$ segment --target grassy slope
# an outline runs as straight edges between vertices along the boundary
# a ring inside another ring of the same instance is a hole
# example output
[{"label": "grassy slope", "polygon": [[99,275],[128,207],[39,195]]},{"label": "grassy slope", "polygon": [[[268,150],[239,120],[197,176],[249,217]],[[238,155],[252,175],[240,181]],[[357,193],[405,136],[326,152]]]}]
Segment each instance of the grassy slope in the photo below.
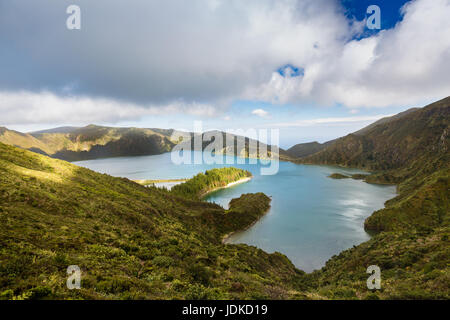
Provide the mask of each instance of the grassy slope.
[{"label": "grassy slope", "polygon": [[[332,140],[321,144],[317,142],[302,143],[295,145],[287,150],[287,152],[291,157],[296,158],[303,158],[315,154],[333,144],[337,140]],[[393,116],[383,118],[369,125],[358,131],[353,133],[353,135],[363,135],[368,132],[373,128],[381,124],[386,124],[390,122],[394,121],[412,112],[419,110],[418,108],[412,108]]]},{"label": "grassy slope", "polygon": [[[258,249],[244,245],[222,245],[221,240],[224,235],[252,221],[251,215],[262,214],[268,207],[270,200],[262,194],[245,195],[232,203],[229,212],[211,203],[187,200],[160,189],[143,187],[126,179],[115,178],[0,143],[0,297],[5,298],[151,298],[288,298],[301,295],[294,289],[304,276],[282,254],[268,254]],[[79,265],[83,272],[82,289],[70,291],[66,288],[66,267],[73,264]]]},{"label": "grassy slope", "polygon": [[2,143],[15,146],[20,147],[24,149],[28,149],[41,150],[42,153],[52,153],[52,150],[43,142],[29,134],[22,133],[2,127],[0,127],[0,143]]},{"label": "grassy slope", "polygon": [[356,167],[372,170],[382,170],[403,169],[422,156],[426,155],[423,161],[436,158],[449,150],[445,150],[449,137],[450,97],[426,107],[410,113],[398,119],[373,127],[364,134],[350,134],[337,140],[324,150],[302,159],[302,163],[338,164],[343,166]]},{"label": "grassy slope", "polygon": [[324,149],[328,146],[334,142],[334,140],[330,141],[329,141],[322,144],[317,142],[303,143],[297,144],[293,146],[286,151],[289,156],[295,159],[305,157],[316,153]]},{"label": "grassy slope", "polygon": [[[410,113],[396,120],[373,127],[360,136],[352,135],[339,139],[331,146],[316,154],[299,161],[301,162],[340,165],[375,170],[375,173],[367,177],[365,181],[377,183],[397,183],[399,196],[386,202],[386,207],[376,212],[365,221],[365,228],[369,230],[382,231],[369,241],[342,253],[329,260],[324,268],[309,276],[318,293],[331,298],[450,298],[450,228],[449,224],[450,200],[450,168],[449,137],[450,97],[424,108]],[[364,275],[365,268],[372,264],[380,266],[382,271],[382,290],[368,296],[365,281],[368,275]]]}]

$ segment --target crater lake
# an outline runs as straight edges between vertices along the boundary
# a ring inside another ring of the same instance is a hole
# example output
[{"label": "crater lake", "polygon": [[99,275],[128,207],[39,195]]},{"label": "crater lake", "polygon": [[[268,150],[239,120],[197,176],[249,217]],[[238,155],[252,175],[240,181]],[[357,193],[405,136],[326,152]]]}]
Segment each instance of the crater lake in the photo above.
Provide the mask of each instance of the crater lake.
[{"label": "crater lake", "polygon": [[249,159],[245,159],[245,164],[236,164],[238,159],[231,156],[224,156],[224,163],[232,162],[235,164],[187,164],[177,165],[172,162],[170,152],[161,155],[147,156],[109,158],[74,162],[74,164],[102,173],[106,173],[117,177],[125,177],[133,180],[148,179],[175,179],[190,178],[199,173],[210,169],[231,166],[250,171],[254,175],[250,181],[211,193],[204,197],[206,201],[214,202],[226,208],[230,200],[246,193],[262,192],[272,198],[271,207],[268,213],[247,230],[233,234],[227,239],[227,243],[242,243],[255,246],[269,252],[277,251],[286,255],[299,269],[309,272],[322,267],[328,259],[344,250],[368,240],[370,236],[363,228],[364,220],[376,210],[383,208],[385,201],[396,196],[396,187],[392,186],[368,184],[360,180],[348,179],[332,179],[327,176],[333,173],[349,174],[364,173],[360,170],[327,166],[301,165],[288,162],[279,162],[279,172],[274,175],[260,175],[263,163],[251,164]]}]

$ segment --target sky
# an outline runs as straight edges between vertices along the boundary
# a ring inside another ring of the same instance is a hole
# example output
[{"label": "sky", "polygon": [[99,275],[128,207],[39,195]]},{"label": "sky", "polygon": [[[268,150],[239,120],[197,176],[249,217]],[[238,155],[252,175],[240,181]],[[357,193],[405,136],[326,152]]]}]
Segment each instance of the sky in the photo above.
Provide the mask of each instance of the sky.
[{"label": "sky", "polygon": [[[296,143],[314,141],[324,142],[357,130],[384,116],[392,115],[412,107],[422,106],[448,96],[450,89],[450,0],[189,0],[58,0],[11,1],[0,0],[0,125],[26,132],[65,125],[82,126],[90,124],[193,130],[195,121],[202,121],[204,130],[267,129],[280,129],[280,147],[288,147]],[[73,4],[79,5],[81,12],[81,30],[70,30],[66,27],[67,7]],[[370,30],[367,26],[367,9],[371,4],[380,7],[381,30]]]}]

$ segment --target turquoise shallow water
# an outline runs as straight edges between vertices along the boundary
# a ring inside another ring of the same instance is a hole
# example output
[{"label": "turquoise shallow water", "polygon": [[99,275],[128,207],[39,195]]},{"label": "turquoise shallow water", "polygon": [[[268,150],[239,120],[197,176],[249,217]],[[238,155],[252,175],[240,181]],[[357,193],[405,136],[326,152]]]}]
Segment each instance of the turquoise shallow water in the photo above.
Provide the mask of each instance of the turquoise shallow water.
[{"label": "turquoise shallow water", "polygon": [[[330,257],[344,250],[369,239],[369,235],[363,229],[364,220],[374,211],[383,207],[385,201],[395,196],[395,187],[375,185],[352,179],[335,180],[326,177],[332,173],[358,173],[360,170],[323,166],[299,165],[287,162],[280,162],[278,174],[269,176],[260,174],[261,164],[249,164],[247,158],[247,164],[231,165],[251,171],[254,176],[251,181],[212,193],[205,199],[227,207],[231,199],[246,193],[263,192],[272,198],[271,208],[267,214],[248,230],[234,234],[229,240],[230,243],[244,243],[256,246],[268,252],[277,251],[286,254],[297,267],[307,272],[321,268]],[[170,153],[153,156],[110,158],[76,162],[75,164],[103,173],[133,179],[165,179],[188,178],[208,169],[226,166],[221,164],[209,165],[175,165],[171,160]],[[229,160],[237,160],[233,157],[225,157]]]}]

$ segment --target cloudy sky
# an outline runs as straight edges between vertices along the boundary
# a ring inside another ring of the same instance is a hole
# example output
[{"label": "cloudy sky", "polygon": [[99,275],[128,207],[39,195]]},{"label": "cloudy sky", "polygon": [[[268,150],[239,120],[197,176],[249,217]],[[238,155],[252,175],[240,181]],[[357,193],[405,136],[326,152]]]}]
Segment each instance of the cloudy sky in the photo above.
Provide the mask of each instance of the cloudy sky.
[{"label": "cloudy sky", "polygon": [[[193,130],[193,120],[203,120],[204,129],[281,128],[281,146],[312,140],[324,141],[354,131],[383,116],[394,114],[414,106],[421,106],[450,95],[450,0],[188,0],[13,0],[0,0],[0,126],[26,131],[65,125],[86,125],[91,123],[120,126],[159,127]],[[367,7],[373,3],[381,8],[381,31],[369,30],[366,25]],[[66,9],[71,3],[81,7],[81,30],[68,30]]]}]

